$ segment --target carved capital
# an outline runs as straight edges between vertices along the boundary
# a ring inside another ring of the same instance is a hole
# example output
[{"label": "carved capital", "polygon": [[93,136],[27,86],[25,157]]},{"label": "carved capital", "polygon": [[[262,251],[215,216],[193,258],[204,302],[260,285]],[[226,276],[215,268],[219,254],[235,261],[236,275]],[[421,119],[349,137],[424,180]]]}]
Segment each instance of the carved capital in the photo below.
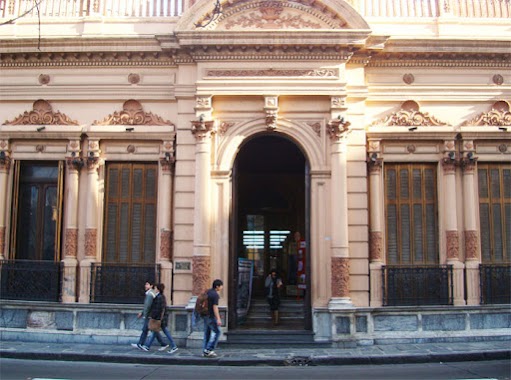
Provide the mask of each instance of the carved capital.
[{"label": "carved capital", "polygon": [[9,173],[11,165],[12,160],[11,159],[4,151],[1,151],[0,154],[0,170],[5,172]]},{"label": "carved capital", "polygon": [[329,122],[328,121],[327,127],[329,135],[331,140],[336,141],[340,140],[341,138],[345,136],[346,132],[348,131],[351,124],[349,121],[345,121],[345,119],[341,116],[340,116],[336,119],[334,119]]},{"label": "carved capital", "polygon": [[86,159],[86,163],[88,171],[92,171],[97,170],[100,162],[99,157],[93,156],[91,156]]},{"label": "carved capital", "polygon": [[349,259],[345,258],[333,257],[331,261],[332,282],[331,285],[332,297],[349,297],[350,294],[349,289]]},{"label": "carved capital", "polygon": [[201,140],[209,136],[210,136],[210,134],[215,132],[215,122],[212,120],[206,121],[202,115],[199,119],[200,120],[195,120],[191,121],[192,126],[191,129],[192,134],[194,135],[197,140]]},{"label": "carved capital", "polygon": [[167,152],[164,157],[160,158],[160,163],[162,170],[163,174],[168,174],[172,173],[174,167],[175,161],[175,157],[169,153]]},{"label": "carved capital", "polygon": [[460,164],[464,174],[471,174],[475,172],[476,164],[478,158],[476,157],[471,156],[470,158],[468,157],[464,157],[460,162]]},{"label": "carved capital", "polygon": [[194,256],[192,262],[193,266],[193,270],[192,274],[193,282],[192,288],[193,295],[198,295],[211,287],[210,272],[210,256]]},{"label": "carved capital", "polygon": [[444,158],[442,161],[442,165],[444,173],[445,174],[453,174],[455,173],[456,165],[456,160],[455,160],[448,158]]},{"label": "carved capital", "polygon": [[79,171],[83,168],[85,164],[83,159],[80,157],[67,157],[66,160],[66,165],[69,171]]},{"label": "carved capital", "polygon": [[382,169],[383,161],[383,159],[378,157],[377,153],[371,153],[367,158],[367,162],[368,172],[371,174],[380,174]]}]

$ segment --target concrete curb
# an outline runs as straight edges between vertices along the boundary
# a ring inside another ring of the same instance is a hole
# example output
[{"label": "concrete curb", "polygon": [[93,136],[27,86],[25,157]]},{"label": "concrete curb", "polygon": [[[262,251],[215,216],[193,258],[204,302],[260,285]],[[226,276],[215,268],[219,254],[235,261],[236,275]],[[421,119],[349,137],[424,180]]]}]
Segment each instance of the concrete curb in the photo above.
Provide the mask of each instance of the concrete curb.
[{"label": "concrete curb", "polygon": [[441,362],[497,360],[511,359],[511,350],[499,350],[479,352],[458,352],[435,354],[430,353],[416,354],[365,356],[328,356],[319,357],[295,356],[291,354],[286,357],[259,357],[241,354],[237,357],[222,356],[220,352],[218,358],[204,358],[198,355],[176,356],[128,354],[109,354],[109,355],[89,353],[24,351],[0,350],[0,358],[6,358],[40,360],[83,361],[142,364],[177,365],[253,366],[313,366],[326,365],[395,364]]}]

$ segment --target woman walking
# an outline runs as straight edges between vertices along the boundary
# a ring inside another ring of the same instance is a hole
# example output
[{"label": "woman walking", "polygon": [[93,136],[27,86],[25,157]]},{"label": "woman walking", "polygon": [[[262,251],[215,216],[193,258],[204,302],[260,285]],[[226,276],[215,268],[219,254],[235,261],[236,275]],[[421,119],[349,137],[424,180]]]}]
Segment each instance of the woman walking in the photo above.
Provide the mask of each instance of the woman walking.
[{"label": "woman walking", "polygon": [[[155,289],[157,293],[151,308],[150,317],[154,319],[161,320],[161,330],[169,340],[169,344],[171,348],[167,353],[175,353],[178,349],[167,327],[168,316],[166,296],[163,293],[165,288],[165,284],[159,283],[161,284],[156,284]],[[154,340],[159,332],[153,331],[148,343],[146,347],[149,349]]]}]

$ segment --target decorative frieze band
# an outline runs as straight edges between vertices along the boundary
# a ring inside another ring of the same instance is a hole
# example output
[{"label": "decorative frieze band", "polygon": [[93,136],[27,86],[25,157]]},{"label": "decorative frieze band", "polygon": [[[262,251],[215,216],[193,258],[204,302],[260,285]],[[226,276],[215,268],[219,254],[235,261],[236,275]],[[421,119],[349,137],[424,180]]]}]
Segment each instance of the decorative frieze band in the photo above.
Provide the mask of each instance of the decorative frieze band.
[{"label": "decorative frieze band", "polygon": [[381,231],[371,231],[369,235],[369,240],[370,246],[369,244],[370,254],[370,261],[373,262],[378,261],[382,261],[383,244],[382,233]]},{"label": "decorative frieze band", "polygon": [[465,252],[466,260],[477,260],[478,256],[479,240],[477,231],[473,230],[464,231],[465,248]]},{"label": "decorative frieze band", "polygon": [[85,232],[85,256],[88,258],[94,258],[96,257],[97,247],[97,228],[87,228]]},{"label": "decorative frieze band", "polygon": [[349,297],[350,294],[349,289],[349,259],[345,258],[333,257],[331,261],[332,282],[331,285],[332,297]]},{"label": "decorative frieze band", "polygon": [[194,256],[192,261],[193,269],[192,275],[193,281],[193,295],[198,295],[211,287],[210,272],[210,261],[211,261],[209,256]]},{"label": "decorative frieze band", "polygon": [[166,230],[162,230],[160,236],[160,258],[163,260],[169,261],[172,259],[171,254],[171,231]]},{"label": "decorative frieze band", "polygon": [[447,259],[450,260],[459,259],[459,242],[458,231],[454,230],[452,231],[446,231],[447,256]]},{"label": "decorative frieze band", "polygon": [[339,75],[339,69],[320,69],[312,70],[290,69],[282,70],[284,69],[271,69],[237,70],[234,69],[230,70],[208,70],[206,74],[207,77],[302,77],[323,78],[337,78]]},{"label": "decorative frieze band", "polygon": [[77,257],[78,247],[78,230],[75,228],[67,228],[65,234],[65,257],[71,257],[75,258]]}]

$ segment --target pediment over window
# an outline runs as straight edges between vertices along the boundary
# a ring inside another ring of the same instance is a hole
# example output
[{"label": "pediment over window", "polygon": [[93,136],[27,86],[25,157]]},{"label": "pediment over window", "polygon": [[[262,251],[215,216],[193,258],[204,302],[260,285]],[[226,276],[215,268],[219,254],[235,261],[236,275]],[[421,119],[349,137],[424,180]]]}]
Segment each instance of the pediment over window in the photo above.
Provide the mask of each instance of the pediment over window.
[{"label": "pediment over window", "polygon": [[109,115],[101,121],[94,121],[93,125],[128,125],[126,126],[135,125],[168,125],[173,126],[172,122],[163,120],[160,116],[155,115],[149,112],[144,112],[141,102],[132,99],[127,101],[123,105],[123,110],[114,112],[115,113]]},{"label": "pediment over window", "polygon": [[45,100],[39,99],[33,103],[33,109],[30,111],[26,111],[13,120],[4,122],[4,125],[78,125],[77,121],[71,119],[65,114],[58,112],[54,112],[50,103]]},{"label": "pediment over window", "polygon": [[400,110],[392,113],[386,117],[371,124],[374,126],[399,126],[412,127],[435,126],[444,126],[449,124],[440,121],[426,112],[422,112],[418,103],[411,100],[403,103]]},{"label": "pediment over window", "polygon": [[511,110],[510,103],[506,101],[502,100],[493,104],[491,108],[488,112],[484,112],[472,119],[463,123],[462,126],[491,126],[504,127],[511,126]]}]

